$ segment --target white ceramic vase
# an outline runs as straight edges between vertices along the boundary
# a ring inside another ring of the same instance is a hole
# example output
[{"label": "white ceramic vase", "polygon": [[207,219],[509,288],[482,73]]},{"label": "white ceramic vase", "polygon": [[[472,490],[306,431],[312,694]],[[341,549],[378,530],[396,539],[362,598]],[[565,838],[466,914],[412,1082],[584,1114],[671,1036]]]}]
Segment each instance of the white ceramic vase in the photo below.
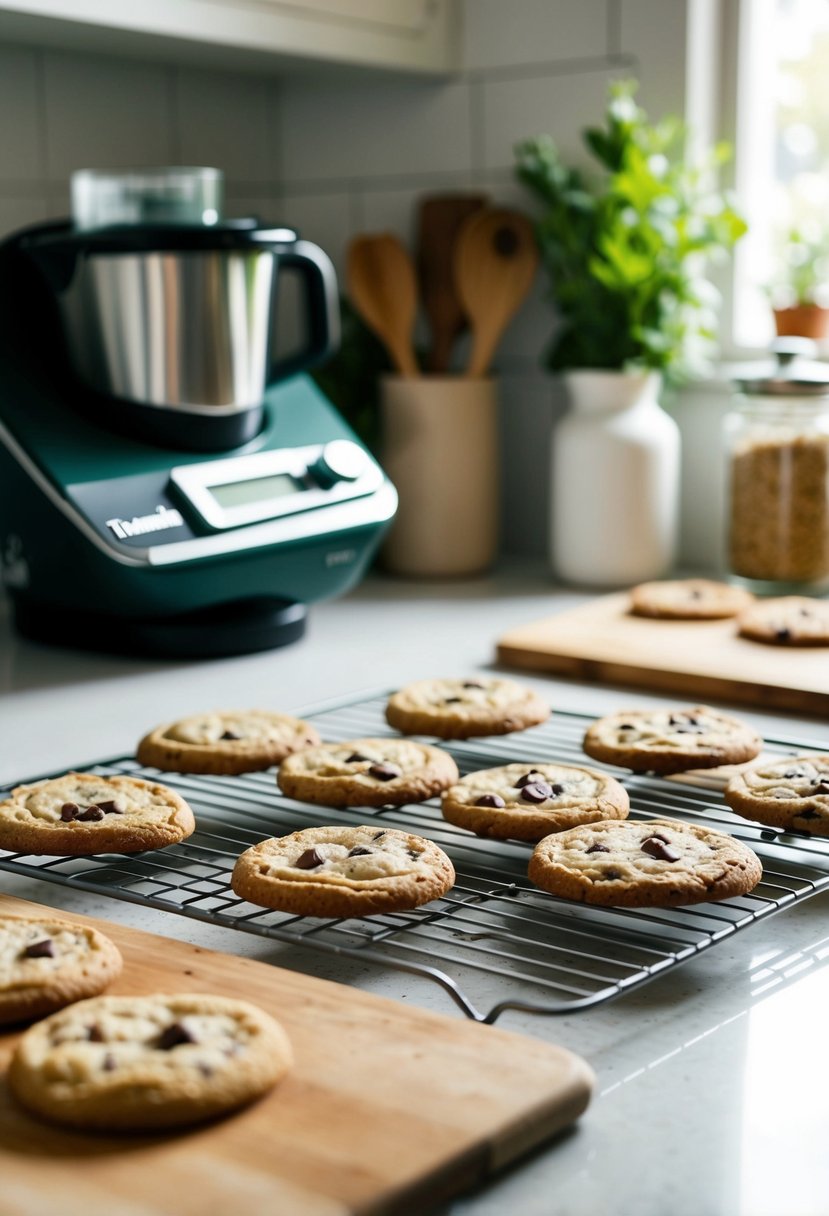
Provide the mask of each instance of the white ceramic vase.
[{"label": "white ceramic vase", "polygon": [[667,574],[675,562],[678,526],[680,440],[677,425],[661,408],[657,399],[661,383],[658,373],[586,371],[571,372],[564,377],[570,408],[554,431],[552,453],[552,502],[551,557],[556,572],[565,581],[590,586],[614,588]]}]

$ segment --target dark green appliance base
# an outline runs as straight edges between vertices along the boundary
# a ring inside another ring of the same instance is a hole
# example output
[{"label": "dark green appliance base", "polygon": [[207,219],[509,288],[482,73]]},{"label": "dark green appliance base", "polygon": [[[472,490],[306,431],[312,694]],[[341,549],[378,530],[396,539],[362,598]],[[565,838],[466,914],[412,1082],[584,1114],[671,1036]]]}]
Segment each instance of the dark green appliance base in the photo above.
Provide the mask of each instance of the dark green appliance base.
[{"label": "dark green appliance base", "polygon": [[261,652],[295,642],[304,635],[308,608],[303,604],[266,597],[217,605],[171,617],[132,619],[79,611],[27,601],[16,597],[14,601],[15,624],[19,632],[28,639],[49,644],[120,655],[182,659],[216,658]]}]

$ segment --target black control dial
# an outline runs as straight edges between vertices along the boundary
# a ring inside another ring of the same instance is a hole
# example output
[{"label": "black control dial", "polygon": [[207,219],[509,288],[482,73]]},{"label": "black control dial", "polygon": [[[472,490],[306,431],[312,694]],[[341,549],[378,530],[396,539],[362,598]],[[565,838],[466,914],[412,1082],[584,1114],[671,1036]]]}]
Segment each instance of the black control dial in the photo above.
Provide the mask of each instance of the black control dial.
[{"label": "black control dial", "polygon": [[341,481],[354,482],[366,472],[369,463],[366,453],[356,444],[347,440],[334,440],[325,445],[319,457],[310,468],[310,472],[320,485],[327,488]]}]

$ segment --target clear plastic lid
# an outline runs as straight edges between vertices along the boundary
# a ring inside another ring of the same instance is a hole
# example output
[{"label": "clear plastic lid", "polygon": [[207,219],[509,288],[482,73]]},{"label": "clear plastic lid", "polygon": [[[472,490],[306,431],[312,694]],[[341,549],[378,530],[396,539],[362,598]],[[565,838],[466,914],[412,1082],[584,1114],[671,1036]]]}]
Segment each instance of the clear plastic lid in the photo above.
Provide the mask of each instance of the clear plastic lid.
[{"label": "clear plastic lid", "polygon": [[223,173],[219,169],[202,167],[172,167],[144,170],[127,170],[115,172],[85,169],[74,172],[71,178],[72,219],[76,230],[87,230],[122,224],[149,225],[215,225],[223,219]]}]

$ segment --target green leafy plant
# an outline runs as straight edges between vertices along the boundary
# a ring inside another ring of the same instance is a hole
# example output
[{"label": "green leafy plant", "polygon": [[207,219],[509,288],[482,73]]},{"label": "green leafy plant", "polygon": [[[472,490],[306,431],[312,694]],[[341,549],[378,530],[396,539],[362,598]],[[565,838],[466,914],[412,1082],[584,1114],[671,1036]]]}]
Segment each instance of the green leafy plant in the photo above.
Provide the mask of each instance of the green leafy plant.
[{"label": "green leafy plant", "polygon": [[728,147],[720,144],[702,166],[690,166],[682,156],[684,129],[675,118],[652,124],[634,99],[635,81],[612,85],[603,127],[587,128],[582,139],[600,167],[596,177],[565,165],[549,135],[518,144],[516,174],[543,205],[537,232],[542,261],[550,277],[550,296],[562,321],[544,358],[550,369],[657,369],[671,379],[682,379],[700,366],[715,337],[717,292],[703,274],[708,257],[723,256],[746,231],[746,225],[727,198],[710,187],[711,172],[730,156]]},{"label": "green leafy plant", "polygon": [[771,288],[772,305],[781,308],[813,305],[826,306],[829,295],[829,231],[817,221],[809,221],[787,229],[778,242],[778,258],[779,272]]}]

